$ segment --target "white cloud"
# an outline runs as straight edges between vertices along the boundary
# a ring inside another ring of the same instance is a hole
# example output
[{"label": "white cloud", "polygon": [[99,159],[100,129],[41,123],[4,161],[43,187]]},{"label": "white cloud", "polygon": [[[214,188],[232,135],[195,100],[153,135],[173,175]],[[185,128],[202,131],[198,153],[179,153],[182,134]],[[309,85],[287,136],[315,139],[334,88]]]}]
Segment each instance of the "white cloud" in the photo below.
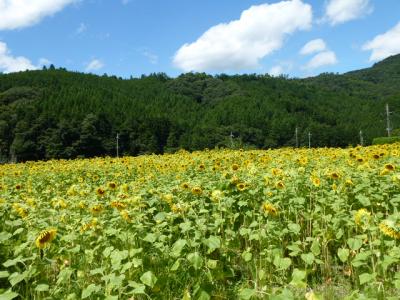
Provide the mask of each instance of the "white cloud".
[{"label": "white cloud", "polygon": [[374,10],[370,4],[370,0],[330,0],[326,7],[325,15],[325,19],[329,21],[331,25],[335,25],[347,22],[356,19],[360,18],[372,12]]},{"label": "white cloud", "polygon": [[324,51],[317,54],[310,60],[304,68],[309,70],[314,69],[316,69],[325,66],[333,65],[337,63],[338,61],[336,55],[333,51],[327,50],[329,51]]},{"label": "white cloud", "polygon": [[374,61],[381,60],[388,57],[392,55],[399,54],[400,52],[400,21],[396,26],[392,28],[387,32],[377,36],[372,40],[363,45],[362,49],[365,51],[371,50],[372,52],[370,57],[370,61]]},{"label": "white cloud", "polygon": [[40,58],[39,61],[39,67],[42,66],[47,66],[51,64],[51,61],[46,58]]},{"label": "white cloud", "polygon": [[146,57],[152,65],[153,64],[157,64],[158,62],[158,56],[155,54],[149,51],[145,50],[142,53],[142,55]]},{"label": "white cloud", "polygon": [[11,52],[8,48],[6,43],[0,41],[0,71],[5,73],[9,73],[28,70],[33,70],[38,68],[32,64],[30,60],[24,57],[20,56],[16,57],[12,56]]},{"label": "white cloud", "polygon": [[176,53],[173,60],[175,66],[185,71],[220,71],[239,70],[257,67],[261,59],[276,50],[281,48],[286,36],[300,30],[305,30],[311,28],[312,18],[312,9],[310,5],[304,3],[300,0],[293,0],[289,1],[282,1],[278,3],[253,6],[242,12],[240,19],[214,26],[209,29],[196,41],[190,44],[184,44]]},{"label": "white cloud", "polygon": [[274,66],[270,69],[268,73],[272,76],[276,77],[283,74],[284,73],[284,69],[281,65],[278,65]]},{"label": "white cloud", "polygon": [[95,71],[96,71],[104,67],[104,63],[101,61],[97,59],[93,59],[92,61],[88,63],[85,69],[86,72]]},{"label": "white cloud", "polygon": [[37,23],[46,16],[51,15],[63,9],[67,5],[78,0],[0,0],[0,30],[4,30],[21,28],[33,25]]},{"label": "white cloud", "polygon": [[76,34],[78,34],[78,35],[83,33],[87,30],[87,26],[86,24],[82,22],[76,30]]},{"label": "white cloud", "polygon": [[313,40],[312,40],[303,46],[304,47],[300,50],[300,54],[305,55],[309,55],[315,53],[321,52],[327,49],[326,43],[321,39],[315,39]]}]

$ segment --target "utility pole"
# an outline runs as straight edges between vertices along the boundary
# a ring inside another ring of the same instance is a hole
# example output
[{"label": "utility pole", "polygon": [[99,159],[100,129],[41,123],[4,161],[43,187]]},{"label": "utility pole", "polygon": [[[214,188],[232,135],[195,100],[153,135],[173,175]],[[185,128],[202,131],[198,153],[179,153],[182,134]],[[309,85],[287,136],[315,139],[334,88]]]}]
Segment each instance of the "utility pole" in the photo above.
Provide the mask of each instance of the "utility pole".
[{"label": "utility pole", "polygon": [[233,138],[234,136],[231,130],[230,137],[231,147],[233,150]]},{"label": "utility pole", "polygon": [[360,137],[360,145],[363,146],[364,144],[364,140],[362,131],[361,129],[359,133]]},{"label": "utility pole", "polygon": [[296,148],[300,147],[299,146],[298,133],[298,127],[296,127],[295,130],[295,134],[296,144]]},{"label": "utility pole", "polygon": [[117,158],[119,158],[119,133],[117,133],[116,140],[116,148]]},{"label": "utility pole", "polygon": [[308,145],[310,149],[311,147],[311,134],[309,131],[308,136]]},{"label": "utility pole", "polygon": [[391,135],[391,131],[390,116],[389,106],[390,105],[386,104],[386,108],[387,124],[387,129],[388,137],[392,136]]}]

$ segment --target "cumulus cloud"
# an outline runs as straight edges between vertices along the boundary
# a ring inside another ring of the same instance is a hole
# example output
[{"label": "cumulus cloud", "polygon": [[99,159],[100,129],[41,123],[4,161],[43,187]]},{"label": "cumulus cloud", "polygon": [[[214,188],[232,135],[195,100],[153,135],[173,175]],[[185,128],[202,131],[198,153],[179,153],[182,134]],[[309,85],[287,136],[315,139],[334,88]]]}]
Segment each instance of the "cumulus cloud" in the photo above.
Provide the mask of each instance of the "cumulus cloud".
[{"label": "cumulus cloud", "polygon": [[369,0],[330,0],[326,7],[325,15],[325,19],[328,20],[331,25],[335,25],[347,22],[364,16],[372,12],[373,10]]},{"label": "cumulus cloud", "polygon": [[8,48],[6,43],[0,41],[0,71],[4,73],[9,73],[28,70],[32,70],[37,69],[37,66],[34,66],[29,59],[26,58],[21,56],[16,56],[18,57],[13,56],[11,52]]},{"label": "cumulus cloud", "polygon": [[104,67],[104,63],[101,61],[97,59],[94,59],[88,63],[85,69],[86,72],[96,71]]},{"label": "cumulus cloud", "polygon": [[375,38],[363,45],[362,49],[365,51],[372,51],[371,55],[369,59],[370,61],[374,61],[381,60],[388,57],[392,55],[399,54],[400,52],[400,21],[396,26],[392,28],[387,32],[377,36]]},{"label": "cumulus cloud", "polygon": [[321,52],[327,49],[326,43],[321,39],[315,39],[313,40],[312,40],[303,46],[299,53],[302,55],[309,55],[315,53]]},{"label": "cumulus cloud", "polygon": [[66,6],[78,0],[74,0],[4,0],[0,0],[0,30],[6,30],[27,27],[35,24],[45,17],[53,14],[61,10]]},{"label": "cumulus cloud", "polygon": [[286,36],[300,30],[305,30],[311,28],[312,18],[312,9],[310,5],[304,3],[300,0],[293,0],[289,1],[283,1],[272,4],[265,4],[253,6],[242,12],[240,19],[214,26],[209,29],[199,38],[195,42],[188,44],[184,44],[176,53],[173,60],[175,66],[185,71],[220,71],[239,70],[253,68],[257,67],[262,58],[281,48]]},{"label": "cumulus cloud", "polygon": [[277,66],[274,66],[270,69],[268,73],[272,76],[276,77],[282,75],[284,73],[284,69],[283,66],[279,65],[275,65]]},{"label": "cumulus cloud", "polygon": [[317,54],[308,62],[304,68],[308,70],[315,69],[325,66],[333,65],[337,63],[338,61],[336,55],[333,51],[327,50],[329,51],[324,51]]},{"label": "cumulus cloud", "polygon": [[47,66],[51,64],[51,61],[46,58],[40,58],[39,61],[39,66]]}]

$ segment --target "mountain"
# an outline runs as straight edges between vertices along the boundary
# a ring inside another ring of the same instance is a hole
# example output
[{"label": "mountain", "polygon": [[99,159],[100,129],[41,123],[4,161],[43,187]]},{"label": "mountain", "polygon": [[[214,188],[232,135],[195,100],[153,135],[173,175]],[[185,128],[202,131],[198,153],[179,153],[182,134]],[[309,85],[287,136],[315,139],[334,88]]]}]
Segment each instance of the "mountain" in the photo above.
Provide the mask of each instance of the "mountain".
[{"label": "mountain", "polygon": [[297,126],[300,146],[308,145],[308,133],[312,133],[311,146],[337,146],[342,147],[359,143],[359,131],[363,132],[364,140],[369,144],[374,137],[385,135],[385,104],[389,103],[391,111],[396,112],[391,116],[394,125],[400,127],[400,81],[400,55],[387,58],[369,68],[340,75],[327,73],[312,78],[298,79],[251,74],[230,76],[223,74],[212,76],[202,73],[188,73],[172,79],[162,72],[139,78],[124,79],[113,76],[85,74],[54,68],[0,75],[0,161],[15,160],[19,161],[58,158],[90,157],[116,154],[116,135],[118,134],[119,152],[124,155],[171,152],[181,148],[192,150],[219,147],[239,147],[266,148],[296,145],[295,130]]}]

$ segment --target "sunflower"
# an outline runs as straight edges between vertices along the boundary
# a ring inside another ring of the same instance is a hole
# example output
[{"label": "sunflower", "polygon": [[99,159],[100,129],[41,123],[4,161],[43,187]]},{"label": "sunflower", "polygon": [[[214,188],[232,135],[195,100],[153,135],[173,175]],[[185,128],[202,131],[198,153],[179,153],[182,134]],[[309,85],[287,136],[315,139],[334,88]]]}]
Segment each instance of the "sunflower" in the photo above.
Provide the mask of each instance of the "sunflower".
[{"label": "sunflower", "polygon": [[193,187],[192,189],[192,193],[195,195],[201,195],[203,191],[202,190],[200,187]]},{"label": "sunflower", "polygon": [[277,183],[276,181],[275,187],[278,189],[284,189],[285,187],[285,185],[283,181],[278,181]]},{"label": "sunflower", "polygon": [[36,239],[35,243],[38,248],[41,249],[42,249],[48,246],[54,239],[56,235],[57,231],[56,229],[51,229],[47,230],[44,230],[41,232],[40,233]]},{"label": "sunflower", "polygon": [[265,202],[262,207],[264,212],[269,215],[274,216],[276,216],[278,213],[278,209],[274,205],[269,202]]},{"label": "sunflower", "polygon": [[95,214],[99,213],[103,210],[103,206],[100,204],[96,205],[95,205],[90,208],[90,211]]},{"label": "sunflower", "polygon": [[17,190],[21,190],[22,189],[22,185],[20,184],[16,184],[15,189]]},{"label": "sunflower", "polygon": [[131,218],[128,211],[127,210],[124,210],[120,211],[120,214],[123,219],[128,222],[132,221],[131,220]]},{"label": "sunflower", "polygon": [[329,174],[329,177],[335,180],[339,179],[340,177],[339,173],[335,172],[333,172]]},{"label": "sunflower", "polygon": [[104,196],[105,194],[105,190],[102,188],[100,187],[96,189],[96,194],[99,196]]},{"label": "sunflower", "polygon": [[236,186],[239,191],[244,191],[246,188],[246,184],[242,183],[238,183]]},{"label": "sunflower", "polygon": [[118,185],[114,182],[110,182],[109,181],[108,186],[110,189],[115,189],[117,186]]},{"label": "sunflower", "polygon": [[125,209],[126,208],[126,204],[119,201],[112,201],[110,205],[112,206],[110,207],[117,208],[119,210]]},{"label": "sunflower", "polygon": [[384,169],[390,171],[394,171],[395,170],[395,166],[392,164],[385,164]]},{"label": "sunflower", "polygon": [[220,200],[223,196],[223,192],[220,190],[216,190],[212,191],[211,195],[211,199],[215,202],[219,202]]},{"label": "sunflower", "polygon": [[233,164],[231,167],[231,168],[233,171],[237,171],[239,169],[239,165],[237,164]]},{"label": "sunflower", "polygon": [[13,208],[18,214],[21,218],[25,218],[28,214],[26,210],[27,209],[22,208],[20,204],[16,203],[12,204]]},{"label": "sunflower", "polygon": [[362,227],[369,223],[371,217],[371,213],[366,210],[367,209],[361,208],[363,209],[359,209],[354,216],[354,220],[356,225]]},{"label": "sunflower", "polygon": [[392,220],[383,220],[379,225],[379,227],[382,233],[387,236],[391,237],[391,238],[400,240],[400,231],[399,224],[396,225],[394,221]]},{"label": "sunflower", "polygon": [[312,183],[315,187],[319,187],[321,183],[320,178],[314,176],[310,178],[310,179]]},{"label": "sunflower", "polygon": [[185,182],[186,183],[183,183],[180,185],[182,189],[186,189],[185,190],[189,189],[189,184]]}]

